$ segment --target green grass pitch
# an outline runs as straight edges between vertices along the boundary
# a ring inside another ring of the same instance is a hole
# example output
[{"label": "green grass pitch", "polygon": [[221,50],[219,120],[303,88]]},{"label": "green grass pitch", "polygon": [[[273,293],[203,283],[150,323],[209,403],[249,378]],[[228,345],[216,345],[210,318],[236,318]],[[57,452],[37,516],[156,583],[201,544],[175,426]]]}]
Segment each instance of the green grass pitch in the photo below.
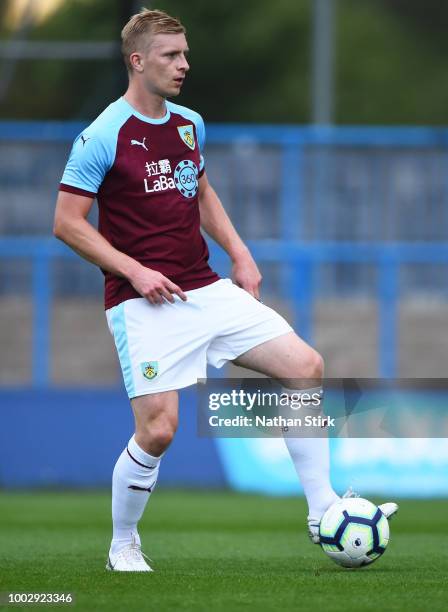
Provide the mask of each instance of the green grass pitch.
[{"label": "green grass pitch", "polygon": [[[448,538],[446,501],[401,501],[400,513],[391,525],[391,542],[384,556],[372,566],[358,570],[345,570],[332,563],[319,548],[309,543],[305,531],[305,505],[302,499],[270,498],[222,492],[167,491],[160,489],[152,497],[140,530],[145,550],[153,560],[154,574],[122,574],[104,571],[110,533],[110,502],[108,493],[65,492],[61,493],[0,493],[0,591],[39,592],[73,592],[76,598],[75,605],[62,607],[81,610],[154,611],[267,611],[312,610],[316,612],[388,610],[425,611],[446,610],[448,605]],[[36,606],[14,606],[16,610]]]}]

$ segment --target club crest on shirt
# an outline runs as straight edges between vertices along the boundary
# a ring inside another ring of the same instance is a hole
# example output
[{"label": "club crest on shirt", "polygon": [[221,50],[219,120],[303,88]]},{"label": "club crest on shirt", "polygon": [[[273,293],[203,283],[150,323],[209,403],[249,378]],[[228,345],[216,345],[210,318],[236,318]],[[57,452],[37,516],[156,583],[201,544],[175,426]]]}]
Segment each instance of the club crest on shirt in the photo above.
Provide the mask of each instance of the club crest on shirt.
[{"label": "club crest on shirt", "polygon": [[151,380],[155,378],[157,376],[158,372],[158,362],[156,361],[151,361],[149,362],[143,362],[140,364],[141,368],[141,371],[143,375],[146,379]]},{"label": "club crest on shirt", "polygon": [[177,128],[180,136],[182,140],[191,150],[195,150],[195,143],[193,125],[189,124],[191,125],[179,126]]}]

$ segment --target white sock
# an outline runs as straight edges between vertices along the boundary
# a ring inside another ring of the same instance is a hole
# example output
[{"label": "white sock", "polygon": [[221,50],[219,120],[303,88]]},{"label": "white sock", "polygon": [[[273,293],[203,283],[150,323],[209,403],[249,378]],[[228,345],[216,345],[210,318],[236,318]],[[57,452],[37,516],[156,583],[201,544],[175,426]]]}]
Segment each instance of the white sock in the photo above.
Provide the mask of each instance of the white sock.
[{"label": "white sock", "polygon": [[[295,438],[285,436],[284,440],[303,488],[309,510],[308,519],[319,521],[325,512],[339,497],[332,487],[330,480],[330,458],[329,441],[327,433],[324,428],[322,436]],[[287,389],[288,394],[314,393],[317,389],[294,391]]]},{"label": "white sock", "polygon": [[112,487],[112,503],[113,537],[110,552],[115,555],[121,548],[131,543],[134,539],[140,545],[140,539],[137,529],[138,522],[142,516],[150,495],[156,483],[161,457],[153,457],[141,449],[136,442],[133,436],[118,459],[113,472]]}]

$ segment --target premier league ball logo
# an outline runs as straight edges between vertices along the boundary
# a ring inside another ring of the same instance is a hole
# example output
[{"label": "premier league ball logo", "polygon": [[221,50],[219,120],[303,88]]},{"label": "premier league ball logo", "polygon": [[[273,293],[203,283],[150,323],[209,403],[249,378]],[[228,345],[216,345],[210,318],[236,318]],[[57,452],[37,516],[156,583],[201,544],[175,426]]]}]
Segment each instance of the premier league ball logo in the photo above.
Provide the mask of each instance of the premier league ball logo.
[{"label": "premier league ball logo", "polygon": [[198,190],[198,169],[195,163],[190,160],[182,160],[176,167],[174,173],[174,179],[176,187],[183,196],[187,198],[191,198],[195,196]]}]

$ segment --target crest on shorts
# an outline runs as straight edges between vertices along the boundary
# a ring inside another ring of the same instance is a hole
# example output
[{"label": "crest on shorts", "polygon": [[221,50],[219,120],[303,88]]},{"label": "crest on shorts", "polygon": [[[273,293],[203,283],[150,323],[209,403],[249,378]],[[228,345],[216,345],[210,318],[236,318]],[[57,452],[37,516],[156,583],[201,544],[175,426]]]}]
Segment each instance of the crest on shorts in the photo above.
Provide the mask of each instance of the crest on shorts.
[{"label": "crest on shorts", "polygon": [[143,362],[140,364],[141,368],[141,371],[143,375],[146,379],[151,380],[155,378],[157,376],[158,372],[158,362],[156,361],[150,361],[148,362]]},{"label": "crest on shorts", "polygon": [[195,140],[194,136],[193,125],[189,124],[191,125],[179,126],[177,128],[180,136],[182,140],[191,150],[195,150]]}]

